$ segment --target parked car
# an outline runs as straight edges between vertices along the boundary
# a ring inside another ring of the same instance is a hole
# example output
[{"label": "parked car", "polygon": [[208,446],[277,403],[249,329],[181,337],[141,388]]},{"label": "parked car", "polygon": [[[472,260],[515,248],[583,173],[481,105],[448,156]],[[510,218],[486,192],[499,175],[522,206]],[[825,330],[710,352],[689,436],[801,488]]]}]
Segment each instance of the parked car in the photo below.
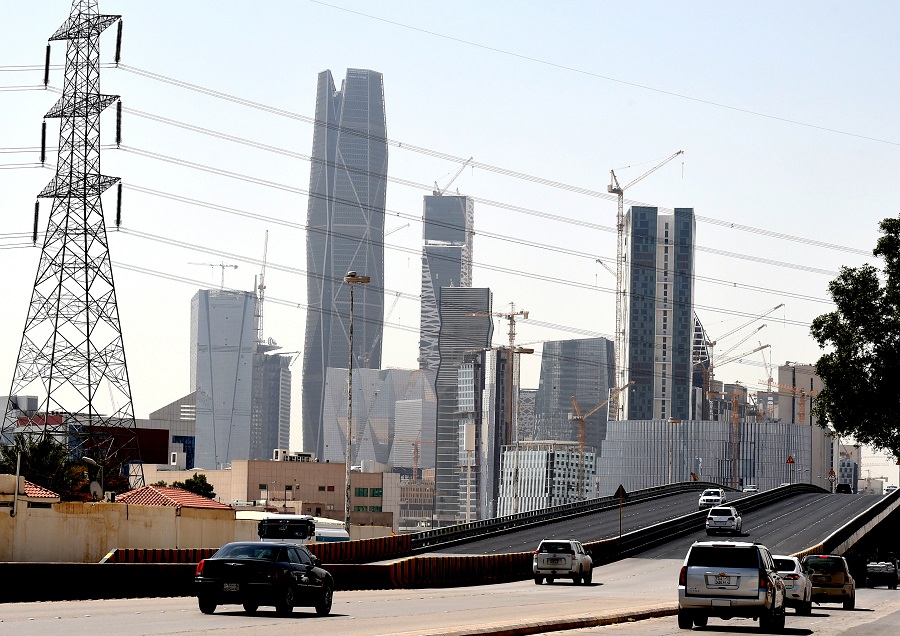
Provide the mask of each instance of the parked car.
[{"label": "parked car", "polygon": [[808,571],[812,585],[812,600],[817,603],[842,603],[844,609],[851,610],[855,608],[855,581],[851,575],[846,560],[840,555],[808,555],[802,561],[803,565]]},{"label": "parked car", "polygon": [[787,607],[793,607],[799,615],[810,615],[812,607],[812,585],[808,574],[803,565],[797,557],[782,555],[772,555],[779,575],[785,583],[785,603]]},{"label": "parked car", "polygon": [[868,561],[866,569],[866,587],[875,587],[881,585],[885,585],[891,589],[897,589],[898,583],[898,575],[900,575],[900,563],[897,558],[890,556],[885,558],[876,557]]},{"label": "parked car", "polygon": [[535,584],[540,585],[546,579],[547,583],[552,584],[556,578],[571,578],[576,585],[581,583],[590,584],[592,579],[592,560],[590,551],[586,550],[579,541],[572,540],[544,539],[533,553],[533,571]]},{"label": "parked car", "polygon": [[835,488],[835,493],[848,494],[852,494],[852,489],[850,484],[844,483],[838,483]]},{"label": "parked car", "polygon": [[727,500],[723,489],[706,489],[701,493],[698,503],[698,509],[702,510],[706,508],[723,505]]},{"label": "parked car", "polygon": [[751,485],[747,485],[742,488],[742,492],[749,493],[756,493],[760,492],[758,485],[750,484]]},{"label": "parked car", "polygon": [[735,534],[740,534],[742,530],[742,519],[735,507],[718,506],[710,509],[706,521],[706,531],[707,535],[724,532]]},{"label": "parked car", "polygon": [[318,559],[303,545],[287,543],[255,542],[235,542],[224,545],[213,556],[198,563],[195,573],[195,587],[200,612],[211,615],[219,604],[242,604],[245,611],[252,614],[261,606],[274,606],[279,615],[289,615],[295,606],[313,606],[319,615],[328,615],[332,608],[334,584],[331,574],[321,567]]},{"label": "parked car", "polygon": [[726,620],[737,617],[758,619],[761,630],[781,631],[785,623],[785,585],[778,572],[770,551],[761,543],[697,541],[691,546],[680,571],[678,585],[678,626],[682,629],[691,629],[693,625],[705,628],[711,616]]}]

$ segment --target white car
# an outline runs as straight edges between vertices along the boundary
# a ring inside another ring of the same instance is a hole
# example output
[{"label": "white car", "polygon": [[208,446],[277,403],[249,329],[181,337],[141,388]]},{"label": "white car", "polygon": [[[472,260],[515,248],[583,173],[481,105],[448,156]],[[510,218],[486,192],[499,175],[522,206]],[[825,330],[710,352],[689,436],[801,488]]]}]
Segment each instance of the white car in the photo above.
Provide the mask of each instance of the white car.
[{"label": "white car", "polygon": [[552,584],[555,578],[571,578],[576,585],[581,583],[590,584],[592,579],[592,560],[590,552],[584,548],[581,542],[572,540],[544,539],[533,553],[533,572],[535,584],[540,585],[546,579],[547,583]]},{"label": "white car", "polygon": [[708,489],[703,491],[699,499],[698,508],[700,510],[722,505],[726,502],[726,497],[723,489]]},{"label": "white car", "polygon": [[884,495],[888,495],[892,493],[898,489],[898,485],[886,485],[884,489]]},{"label": "white car", "polygon": [[785,602],[786,606],[795,608],[798,615],[810,616],[812,608],[812,585],[808,573],[803,567],[798,558],[792,556],[778,555],[772,555],[778,572],[785,585]]},{"label": "white car", "polygon": [[748,485],[747,485],[742,488],[742,492],[749,493],[756,493],[760,492],[759,487],[756,485],[750,484]]},{"label": "white car", "polygon": [[742,530],[742,519],[740,515],[734,507],[718,506],[710,509],[709,513],[706,520],[706,531],[707,535],[724,532],[739,535]]}]

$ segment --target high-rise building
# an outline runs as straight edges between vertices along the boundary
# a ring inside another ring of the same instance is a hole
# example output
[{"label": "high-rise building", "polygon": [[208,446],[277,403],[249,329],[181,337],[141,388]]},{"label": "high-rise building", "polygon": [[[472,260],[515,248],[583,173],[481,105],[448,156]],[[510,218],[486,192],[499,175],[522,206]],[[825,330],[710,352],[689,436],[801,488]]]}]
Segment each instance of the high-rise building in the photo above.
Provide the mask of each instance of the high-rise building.
[{"label": "high-rise building", "polygon": [[474,202],[470,197],[449,195],[432,195],[424,197],[422,275],[419,365],[421,369],[437,372],[440,361],[438,349],[438,337],[440,329],[439,302],[442,287],[470,287],[472,280],[472,259],[474,216]]},{"label": "high-rise building", "polygon": [[623,363],[627,380],[635,383],[623,392],[625,420],[689,419],[692,411],[692,357],[694,326],[693,303],[695,218],[692,208],[675,208],[672,213],[662,214],[654,207],[632,206],[625,217],[626,252],[627,256],[625,310],[625,359]]},{"label": "high-rise building", "polygon": [[[568,418],[573,411],[572,396],[576,398],[583,414],[608,399],[614,380],[614,342],[603,337],[582,339],[544,342],[542,350],[540,380],[535,401],[535,439],[578,442],[578,422]],[[608,407],[604,406],[585,420],[586,443],[599,451],[606,429]]]},{"label": "high-rise building", "polygon": [[279,347],[270,339],[266,344],[258,341],[257,296],[252,292],[221,290],[199,290],[191,301],[191,346],[190,371],[191,391],[196,393],[194,454],[196,467],[212,470],[228,466],[235,459],[271,459],[274,448],[288,448],[290,436],[290,357],[271,353]]},{"label": "high-rise building", "polygon": [[347,368],[349,353],[349,286],[342,281],[349,270],[370,277],[370,285],[356,285],[354,292],[354,367],[379,369],[381,364],[384,300],[384,214],[388,158],[382,74],[369,70],[349,69],[340,90],[336,90],[330,70],[319,73],[307,219],[307,314],[303,366],[302,449],[320,456],[324,452],[323,410],[326,370],[330,367]]},{"label": "high-rise building", "polygon": [[435,447],[435,525],[451,525],[457,523],[460,510],[459,494],[460,480],[460,449],[459,380],[458,369],[465,361],[465,354],[490,347],[493,330],[492,318],[487,315],[492,309],[492,295],[490,290],[485,288],[444,287],[441,292],[439,308],[440,316],[440,330],[438,346],[440,362],[436,378],[437,416]]}]

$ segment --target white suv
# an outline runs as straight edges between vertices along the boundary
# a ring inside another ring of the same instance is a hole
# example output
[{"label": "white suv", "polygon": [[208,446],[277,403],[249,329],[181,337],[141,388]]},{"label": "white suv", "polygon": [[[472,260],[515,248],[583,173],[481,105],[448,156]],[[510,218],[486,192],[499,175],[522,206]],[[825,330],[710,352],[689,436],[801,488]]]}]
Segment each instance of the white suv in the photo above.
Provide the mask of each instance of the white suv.
[{"label": "white suv", "polygon": [[723,505],[727,500],[723,489],[707,489],[702,492],[698,502],[698,509],[700,510]]},{"label": "white suv", "polygon": [[740,535],[742,531],[742,518],[734,507],[718,506],[710,509],[709,513],[706,520],[706,531],[707,535],[724,532]]},{"label": "white suv", "polygon": [[548,583],[552,584],[555,578],[571,578],[576,585],[581,583],[590,584],[592,579],[592,559],[590,554],[579,541],[568,540],[544,539],[533,553],[533,571],[535,584],[540,585],[546,579]]},{"label": "white suv", "polygon": [[785,626],[785,585],[778,573],[770,551],[760,543],[697,541],[691,546],[680,571],[678,585],[678,626],[682,629],[691,629],[693,625],[705,627],[710,616],[728,620],[735,617],[758,619],[761,630],[781,631]]}]

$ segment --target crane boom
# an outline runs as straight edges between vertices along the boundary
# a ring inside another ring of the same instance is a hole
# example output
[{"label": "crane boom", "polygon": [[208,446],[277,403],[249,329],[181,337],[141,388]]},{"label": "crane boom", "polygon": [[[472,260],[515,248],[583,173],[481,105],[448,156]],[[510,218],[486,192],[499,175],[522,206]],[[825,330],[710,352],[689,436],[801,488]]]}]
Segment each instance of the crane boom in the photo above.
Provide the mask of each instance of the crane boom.
[{"label": "crane boom", "polygon": [[474,157],[471,157],[463,163],[443,188],[441,188],[435,181],[435,188],[433,194],[437,196],[440,196],[444,194],[467,166],[471,163]]},{"label": "crane boom", "polygon": [[[625,348],[624,335],[624,327],[626,319],[624,315],[624,218],[624,191],[665,165],[684,152],[680,150],[670,156],[650,170],[636,178],[624,187],[620,186],[614,170],[610,170],[611,182],[608,188],[609,192],[617,195],[617,216],[616,220],[617,236],[616,265],[616,305],[615,328],[614,355],[615,372],[614,381],[617,386],[623,386],[625,382],[624,352]],[[622,403],[617,392],[612,399],[609,419],[614,421],[622,419],[621,407]]]}]

